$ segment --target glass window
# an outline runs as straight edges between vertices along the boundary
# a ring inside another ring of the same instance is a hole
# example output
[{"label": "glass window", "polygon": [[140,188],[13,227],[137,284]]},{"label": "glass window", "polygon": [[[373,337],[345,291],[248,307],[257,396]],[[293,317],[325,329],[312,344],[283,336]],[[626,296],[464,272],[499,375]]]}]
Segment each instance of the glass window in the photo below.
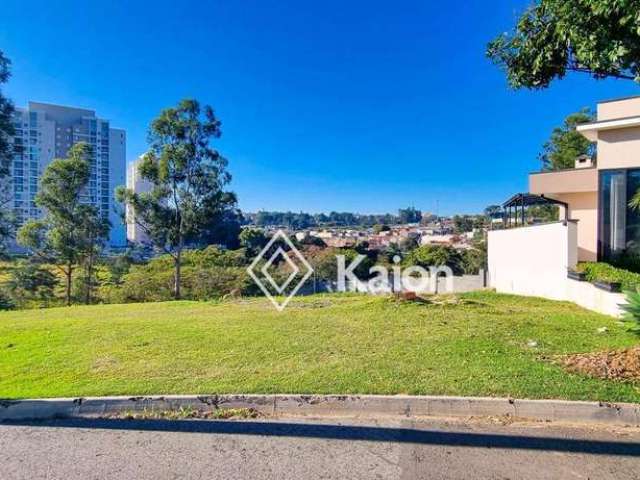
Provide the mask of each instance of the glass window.
[{"label": "glass window", "polygon": [[[625,249],[631,253],[640,255],[640,212],[630,208],[627,208],[626,217],[626,236]],[[640,191],[640,169],[627,170],[627,199],[630,200],[636,192]]]},{"label": "glass window", "polygon": [[599,231],[600,256],[605,259],[625,251],[636,254],[640,254],[640,212],[628,208],[628,202],[640,188],[640,169],[631,170],[614,170],[600,172],[600,191],[599,208],[600,212]]}]

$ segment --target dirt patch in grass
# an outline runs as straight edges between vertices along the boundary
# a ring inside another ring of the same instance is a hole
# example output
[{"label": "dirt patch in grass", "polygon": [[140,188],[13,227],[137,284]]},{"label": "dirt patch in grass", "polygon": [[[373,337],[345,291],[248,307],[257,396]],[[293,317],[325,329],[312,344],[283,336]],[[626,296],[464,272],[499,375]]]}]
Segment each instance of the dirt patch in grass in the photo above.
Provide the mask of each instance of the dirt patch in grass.
[{"label": "dirt patch in grass", "polygon": [[636,346],[631,348],[616,350],[593,353],[569,355],[561,358],[560,362],[569,372],[586,374],[590,376],[604,379],[621,380],[640,380],[640,346]]}]

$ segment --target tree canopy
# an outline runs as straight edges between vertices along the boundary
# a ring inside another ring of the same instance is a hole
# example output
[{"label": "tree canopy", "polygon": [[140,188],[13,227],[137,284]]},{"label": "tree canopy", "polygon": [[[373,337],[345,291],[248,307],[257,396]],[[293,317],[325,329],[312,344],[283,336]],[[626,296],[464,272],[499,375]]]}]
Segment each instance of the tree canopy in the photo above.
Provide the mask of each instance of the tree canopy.
[{"label": "tree canopy", "polygon": [[[14,154],[14,147],[10,141],[11,137],[14,133],[12,118],[14,111],[14,107],[11,101],[3,95],[0,89],[0,248],[4,249],[7,241],[14,232],[15,226],[12,212],[9,208],[12,197],[11,183],[2,181],[9,175],[11,162]],[[0,50],[0,85],[7,82],[10,76],[10,61]]]},{"label": "tree canopy", "polygon": [[513,88],[545,89],[556,78],[560,79],[570,72],[585,72],[599,79],[607,77],[640,81],[640,0],[540,0],[522,14],[513,30],[500,35],[488,44],[487,56],[506,70],[508,81]]},{"label": "tree canopy", "polygon": [[490,218],[495,218],[501,216],[502,212],[502,207],[499,205],[489,205],[483,210],[484,215]]},{"label": "tree canopy", "polygon": [[576,158],[582,155],[595,156],[595,145],[591,142],[580,133],[576,131],[575,127],[582,123],[593,121],[595,118],[589,109],[584,109],[571,114],[566,117],[562,125],[554,129],[549,140],[544,144],[543,149],[539,157],[542,163],[544,170],[556,170],[574,167]]},{"label": "tree canopy", "polygon": [[73,272],[79,264],[85,267],[85,300],[90,301],[91,279],[93,262],[109,232],[109,221],[100,216],[96,207],[83,201],[83,193],[89,183],[90,173],[89,158],[93,152],[88,144],[80,142],[72,146],[66,159],[56,159],[49,164],[42,175],[39,191],[35,200],[37,205],[45,211],[44,219],[31,219],[18,230],[18,242],[29,249],[43,260],[52,262],[65,276],[66,303],[71,304],[71,289]]},{"label": "tree canopy", "polygon": [[196,100],[184,99],[175,107],[164,109],[151,125],[149,135],[150,149],[138,167],[141,177],[151,184],[151,190],[143,194],[122,187],[117,190],[118,200],[127,204],[133,208],[135,222],[147,233],[156,247],[169,254],[174,260],[174,297],[180,299],[181,267],[181,255],[186,245],[202,237],[204,230],[210,233],[215,228],[211,219],[222,218],[221,212],[235,208],[237,201],[234,193],[224,190],[232,178],[227,170],[227,160],[211,144],[211,140],[221,137],[221,123],[210,106],[201,106]]}]

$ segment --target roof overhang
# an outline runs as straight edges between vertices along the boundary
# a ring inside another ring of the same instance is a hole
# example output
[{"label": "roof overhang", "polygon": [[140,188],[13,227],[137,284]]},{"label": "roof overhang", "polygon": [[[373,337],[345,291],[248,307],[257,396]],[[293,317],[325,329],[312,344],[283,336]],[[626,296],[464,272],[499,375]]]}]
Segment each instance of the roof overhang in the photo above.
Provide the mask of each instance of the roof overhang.
[{"label": "roof overhang", "polygon": [[588,168],[572,169],[553,171],[547,171],[529,174],[529,192],[533,194],[542,195],[553,195],[571,193],[585,193],[598,191],[598,172],[596,168]]},{"label": "roof overhang", "polygon": [[502,209],[513,207],[524,207],[542,205],[560,205],[566,207],[568,203],[551,198],[546,197],[543,195],[537,195],[529,193],[519,193],[514,195],[502,204]]},{"label": "roof overhang", "polygon": [[630,117],[608,120],[599,121],[578,125],[575,129],[589,140],[595,142],[598,138],[598,132],[601,131],[627,128],[640,127],[640,116],[633,116],[635,117]]}]

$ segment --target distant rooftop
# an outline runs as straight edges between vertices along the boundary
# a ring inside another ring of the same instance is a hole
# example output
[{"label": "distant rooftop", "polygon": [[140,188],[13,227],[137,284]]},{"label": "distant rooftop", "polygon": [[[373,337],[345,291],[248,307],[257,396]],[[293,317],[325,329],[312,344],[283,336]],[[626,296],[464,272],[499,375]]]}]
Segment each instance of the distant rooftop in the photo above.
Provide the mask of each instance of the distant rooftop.
[{"label": "distant rooftop", "polygon": [[72,113],[76,115],[91,117],[95,117],[95,110],[60,105],[42,102],[28,101],[28,108],[31,110],[44,110],[52,112],[61,113]]}]

